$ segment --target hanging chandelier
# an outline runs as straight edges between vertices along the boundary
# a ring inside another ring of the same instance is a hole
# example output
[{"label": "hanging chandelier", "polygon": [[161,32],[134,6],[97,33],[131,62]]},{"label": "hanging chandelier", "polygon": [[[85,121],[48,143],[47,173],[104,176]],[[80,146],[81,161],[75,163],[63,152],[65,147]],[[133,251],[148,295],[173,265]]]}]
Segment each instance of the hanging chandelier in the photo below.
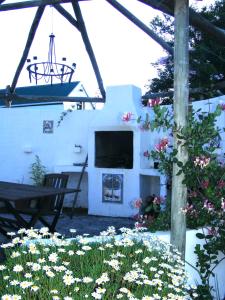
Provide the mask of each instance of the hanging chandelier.
[{"label": "hanging chandelier", "polygon": [[54,38],[55,40],[55,36],[52,32],[49,37],[50,38],[49,45],[48,56],[48,60],[44,62],[38,62],[37,60],[37,56],[33,56],[33,61],[32,63],[31,59],[27,59],[27,63],[31,63],[27,66],[27,68],[29,75],[30,83],[34,79],[36,84],[37,84],[39,80],[43,80],[47,83],[53,84],[53,80],[59,81],[61,83],[67,82],[71,82],[73,74],[74,74],[76,67],[76,63],[73,63],[71,67],[65,64],[64,62],[66,61],[66,57],[62,57],[62,63],[57,62],[56,60],[55,43]]}]

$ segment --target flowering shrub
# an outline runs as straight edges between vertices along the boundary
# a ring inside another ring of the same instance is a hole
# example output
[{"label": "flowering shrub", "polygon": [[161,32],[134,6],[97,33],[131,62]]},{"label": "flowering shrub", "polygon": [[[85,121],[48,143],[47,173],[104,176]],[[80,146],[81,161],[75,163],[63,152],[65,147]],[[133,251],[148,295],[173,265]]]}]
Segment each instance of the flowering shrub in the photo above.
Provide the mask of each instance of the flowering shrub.
[{"label": "flowering shrub", "polygon": [[162,102],[160,98],[156,98],[154,99],[149,99],[147,102],[147,106],[152,107],[156,106],[157,105],[161,104],[161,102]]},{"label": "flowering shrub", "polygon": [[[219,146],[221,138],[219,129],[215,127],[217,117],[225,110],[225,104],[218,105],[214,112],[205,113],[200,110],[189,112],[188,126],[185,128],[177,128],[173,121],[173,114],[165,107],[161,107],[156,104],[152,107],[155,114],[155,118],[150,126],[150,130],[166,129],[171,137],[175,131],[179,143],[185,146],[188,152],[189,158],[185,165],[176,158],[177,151],[167,140],[163,139],[154,149],[144,152],[145,157],[152,158],[159,162],[159,170],[166,175],[169,181],[171,180],[173,163],[177,164],[180,170],[177,175],[184,173],[184,182],[188,189],[188,197],[187,206],[182,209],[182,212],[186,214],[188,227],[195,228],[204,227],[202,234],[198,233],[197,238],[206,240],[204,247],[196,245],[195,252],[198,258],[197,266],[199,270],[202,283],[198,287],[199,299],[212,299],[212,292],[213,288],[209,285],[209,278],[214,275],[213,271],[220,261],[225,259],[225,213],[224,209],[225,181],[225,166],[223,161],[220,161],[215,152]],[[222,255],[222,260],[218,259],[219,255]]]},{"label": "flowering shrub", "polygon": [[135,218],[138,223],[136,223],[136,226],[139,227],[144,226],[142,227],[147,227],[151,226],[154,221],[158,216],[160,212],[160,207],[161,205],[164,201],[164,199],[153,194],[154,195],[147,196],[145,200],[144,201],[140,198],[135,200],[134,203],[134,207],[139,209],[139,211]]},{"label": "flowering shrub", "polygon": [[57,122],[57,127],[59,127],[62,122],[68,113],[69,113],[73,112],[75,108],[75,104],[74,104],[72,105],[71,106],[71,107],[61,113],[60,116],[59,120]]},{"label": "flowering shrub", "polygon": [[46,299],[62,299],[66,300],[77,299],[108,299],[151,300],[155,299],[166,300],[178,300],[193,299],[198,296],[195,292],[189,297],[184,268],[184,264],[176,250],[171,251],[171,246],[143,233],[142,239],[140,239],[140,230],[121,228],[121,237],[116,239],[115,228],[109,227],[107,231],[101,233],[100,242],[89,242],[87,236],[79,236],[74,240],[66,240],[56,233],[52,235],[44,227],[40,230],[20,230],[19,233],[25,235],[13,238],[11,242],[4,245],[7,258],[5,264],[0,265],[0,276],[1,280],[0,293],[2,300],[15,299]]}]

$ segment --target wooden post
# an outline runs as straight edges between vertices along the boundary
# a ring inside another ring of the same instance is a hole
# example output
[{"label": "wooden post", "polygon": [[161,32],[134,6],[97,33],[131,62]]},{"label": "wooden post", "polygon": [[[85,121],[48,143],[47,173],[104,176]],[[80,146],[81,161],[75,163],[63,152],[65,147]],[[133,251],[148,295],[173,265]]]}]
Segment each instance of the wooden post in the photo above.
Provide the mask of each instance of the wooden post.
[{"label": "wooden post", "polygon": [[[174,120],[178,130],[187,126],[188,103],[189,93],[188,81],[189,73],[189,56],[188,52],[189,28],[189,0],[175,0],[175,10],[174,14],[175,18],[175,34],[174,57]],[[182,182],[184,178],[184,174],[178,175],[177,174],[180,169],[175,162],[173,165],[172,184],[171,222],[171,243],[176,246],[181,253],[183,258],[185,257],[186,235],[186,217],[180,210],[186,205],[187,195],[187,188]],[[174,133],[174,148],[178,150],[177,157],[178,160],[185,164],[188,158],[187,152],[186,148],[182,146],[177,137],[177,130]]]}]

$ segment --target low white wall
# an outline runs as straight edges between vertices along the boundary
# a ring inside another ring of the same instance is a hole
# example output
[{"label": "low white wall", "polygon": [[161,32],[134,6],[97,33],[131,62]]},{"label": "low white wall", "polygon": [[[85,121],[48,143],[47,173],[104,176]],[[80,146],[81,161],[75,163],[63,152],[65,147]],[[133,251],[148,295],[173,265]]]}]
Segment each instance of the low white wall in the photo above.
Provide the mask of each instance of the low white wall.
[{"label": "low white wall", "polygon": [[[185,258],[186,262],[190,263],[189,264],[185,264],[185,269],[186,271],[189,275],[188,283],[191,284],[196,285],[196,283],[201,283],[201,281],[198,272],[193,268],[189,265],[190,264],[195,267],[196,267],[197,257],[194,251],[196,244],[204,245],[204,241],[199,239],[196,237],[196,233],[201,232],[203,231],[199,230],[187,230],[186,235],[186,253]],[[218,286],[220,298],[221,300],[224,299],[225,295],[224,274],[225,276],[225,260],[224,260],[214,269],[215,276],[218,281]],[[160,239],[164,241],[169,243],[170,241],[170,233],[169,231],[163,232],[158,232],[152,233],[150,234],[156,236]],[[210,281],[210,285],[214,287],[215,290],[216,288],[216,284],[215,280],[211,275]],[[215,299],[217,299],[215,295],[217,294],[213,293],[215,297]]]},{"label": "low white wall", "polygon": [[[94,114],[96,115],[101,112],[88,110],[87,111],[77,110],[67,114],[58,128],[57,123],[63,110],[63,106],[57,105],[56,106],[13,108],[4,108],[0,109],[1,128],[0,138],[1,136],[1,157],[0,180],[5,181],[9,181],[31,183],[30,174],[30,166],[35,160],[35,155],[39,156],[43,165],[47,167],[48,172],[54,172],[56,166],[67,165],[71,166],[75,163],[79,163],[84,162],[88,149],[88,142],[87,137],[89,124],[92,119]],[[43,133],[43,120],[54,120],[54,126],[53,133]],[[75,148],[75,144],[82,146],[81,151],[77,153]]]}]

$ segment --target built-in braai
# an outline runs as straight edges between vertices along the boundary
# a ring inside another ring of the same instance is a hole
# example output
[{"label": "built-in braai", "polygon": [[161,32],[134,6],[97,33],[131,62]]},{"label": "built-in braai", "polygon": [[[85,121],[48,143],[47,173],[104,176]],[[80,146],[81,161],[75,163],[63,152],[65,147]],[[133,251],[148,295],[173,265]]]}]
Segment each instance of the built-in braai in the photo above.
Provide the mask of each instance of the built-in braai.
[{"label": "built-in braai", "polygon": [[133,169],[133,131],[95,131],[95,167],[100,168],[114,168]]}]

